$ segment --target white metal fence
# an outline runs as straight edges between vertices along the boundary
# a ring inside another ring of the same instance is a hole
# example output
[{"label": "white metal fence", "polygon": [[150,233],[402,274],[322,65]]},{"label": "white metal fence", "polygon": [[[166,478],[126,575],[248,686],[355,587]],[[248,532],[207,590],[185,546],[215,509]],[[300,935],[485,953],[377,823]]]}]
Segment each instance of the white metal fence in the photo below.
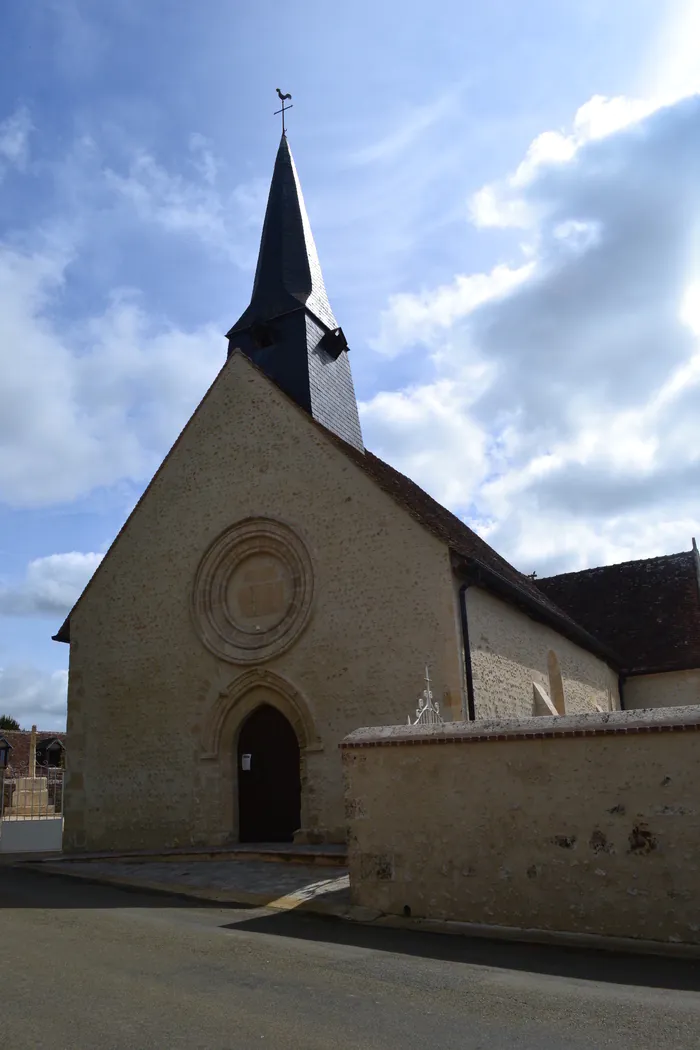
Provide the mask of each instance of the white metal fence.
[{"label": "white metal fence", "polygon": [[63,798],[64,770],[60,768],[37,766],[32,777],[28,772],[15,769],[2,771],[2,790],[0,800],[0,821],[55,819],[63,815]]}]

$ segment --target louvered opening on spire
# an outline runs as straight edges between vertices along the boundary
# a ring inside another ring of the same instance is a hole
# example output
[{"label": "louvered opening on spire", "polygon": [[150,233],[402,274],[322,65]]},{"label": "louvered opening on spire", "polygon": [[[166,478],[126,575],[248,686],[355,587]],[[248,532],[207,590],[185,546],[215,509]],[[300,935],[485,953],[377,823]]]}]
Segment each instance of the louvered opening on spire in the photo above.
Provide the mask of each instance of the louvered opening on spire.
[{"label": "louvered opening on spire", "polygon": [[287,139],[284,133],[277,152],[262,232],[259,254],[250,304],[227,334],[230,354],[238,348],[291,398],[321,424],[360,451],[364,449],[345,336],[337,323],[328,299],[297,173]]}]

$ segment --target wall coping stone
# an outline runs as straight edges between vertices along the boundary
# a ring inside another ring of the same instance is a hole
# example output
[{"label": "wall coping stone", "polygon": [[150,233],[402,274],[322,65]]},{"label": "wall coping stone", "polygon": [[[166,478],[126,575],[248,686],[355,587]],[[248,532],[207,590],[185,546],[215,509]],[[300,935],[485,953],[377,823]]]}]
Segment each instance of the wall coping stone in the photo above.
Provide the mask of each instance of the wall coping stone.
[{"label": "wall coping stone", "polygon": [[618,734],[623,735],[668,732],[685,732],[700,731],[700,704],[681,707],[645,709],[557,716],[543,716],[515,719],[484,719],[470,722],[458,721],[437,725],[415,725],[360,728],[347,736],[338,746],[342,749],[388,746],[402,746],[455,743],[478,743],[532,739],[576,738]]}]

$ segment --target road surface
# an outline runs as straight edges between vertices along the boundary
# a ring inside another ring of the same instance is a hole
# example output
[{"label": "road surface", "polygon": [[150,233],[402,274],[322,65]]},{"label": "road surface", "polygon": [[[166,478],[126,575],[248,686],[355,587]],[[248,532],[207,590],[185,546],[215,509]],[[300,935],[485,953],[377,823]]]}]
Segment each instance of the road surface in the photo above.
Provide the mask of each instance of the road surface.
[{"label": "road surface", "polygon": [[316,916],[204,905],[142,892],[129,892],[6,867],[0,869],[0,956],[2,1044],[15,1050],[242,1050],[264,1047],[276,1050],[443,1050],[584,1050],[697,1050],[700,1045],[700,964],[499,943],[358,926]]}]

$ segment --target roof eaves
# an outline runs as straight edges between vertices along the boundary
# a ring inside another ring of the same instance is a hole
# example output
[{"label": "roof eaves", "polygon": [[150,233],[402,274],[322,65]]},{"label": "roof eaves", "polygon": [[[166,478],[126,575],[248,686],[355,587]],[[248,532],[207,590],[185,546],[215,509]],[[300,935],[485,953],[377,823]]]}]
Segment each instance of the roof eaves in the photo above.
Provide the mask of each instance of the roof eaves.
[{"label": "roof eaves", "polygon": [[475,559],[459,556],[459,552],[455,551],[458,556],[457,572],[464,582],[472,583],[518,607],[533,619],[550,626],[571,641],[602,659],[618,673],[621,669],[621,660],[616,654],[554,605],[541,603],[524,588],[519,587],[489,567]]},{"label": "roof eaves", "polygon": [[629,569],[637,570],[641,566],[660,568],[674,562],[687,562],[692,552],[682,551],[671,554],[661,555],[648,558],[634,559],[577,570],[540,577],[536,581],[537,585],[551,581],[573,580],[575,578],[593,578],[599,576],[619,576],[622,571]]},{"label": "roof eaves", "polygon": [[71,614],[70,612],[56,634],[51,636],[54,641],[70,643],[70,618]]},{"label": "roof eaves", "polygon": [[653,675],[673,673],[687,671],[700,670],[697,660],[679,660],[666,663],[666,664],[645,666],[635,665],[627,669],[623,669],[624,677],[638,677],[648,675]]},{"label": "roof eaves", "polygon": [[[700,557],[694,544],[693,550],[617,563],[538,579],[537,584],[545,595],[576,620],[581,613],[581,620],[600,637],[608,639],[621,652],[623,673],[626,677],[669,673],[700,668],[700,644],[697,633],[698,616],[700,612]],[[661,621],[655,613],[650,619],[654,606],[644,602],[640,608],[635,594],[641,584],[652,589],[663,599],[667,622],[665,630],[673,624],[670,636],[658,631]],[[591,619],[596,604],[608,614],[597,623]],[[617,601],[621,610],[611,619],[610,610]],[[629,624],[633,623],[645,629],[632,631]],[[681,630],[681,616],[686,626]]]}]

